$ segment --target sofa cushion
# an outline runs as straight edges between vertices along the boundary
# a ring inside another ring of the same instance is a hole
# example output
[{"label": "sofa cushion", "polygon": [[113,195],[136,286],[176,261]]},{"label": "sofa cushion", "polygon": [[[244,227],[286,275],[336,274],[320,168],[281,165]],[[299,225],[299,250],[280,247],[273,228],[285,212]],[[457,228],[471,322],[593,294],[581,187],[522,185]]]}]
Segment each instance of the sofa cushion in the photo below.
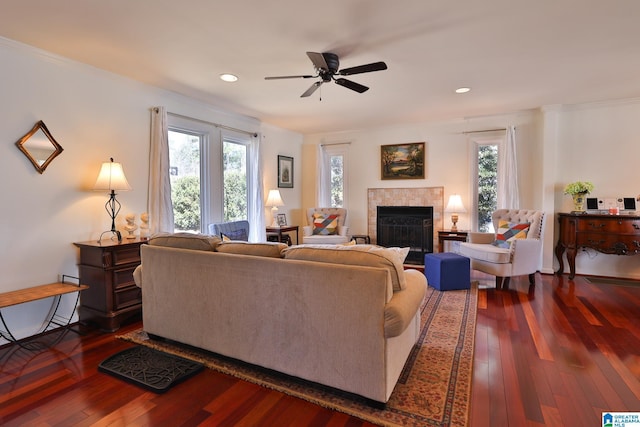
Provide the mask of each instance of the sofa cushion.
[{"label": "sofa cushion", "polygon": [[221,239],[217,236],[210,236],[198,234],[186,233],[160,233],[151,237],[148,242],[149,245],[172,247],[185,249],[209,251],[214,251],[217,245],[221,243]]},{"label": "sofa cushion", "polygon": [[321,213],[318,212],[313,214],[313,235],[333,235],[337,234],[338,230],[338,215]]},{"label": "sofa cushion", "polygon": [[403,290],[406,286],[403,264],[410,248],[387,248],[374,245],[355,245],[351,246],[337,245],[300,245],[286,248],[283,252],[284,258],[341,264],[366,266],[384,268],[389,271],[394,291]]},{"label": "sofa cushion", "polygon": [[468,243],[464,242],[460,244],[460,255],[477,260],[500,264],[511,263],[511,252],[509,248],[501,248],[491,244],[473,243]]},{"label": "sofa cushion", "polygon": [[499,222],[499,227],[496,233],[496,237],[492,245],[502,248],[510,248],[512,240],[526,238],[531,223],[514,223],[501,219]]},{"label": "sofa cushion", "polygon": [[283,249],[287,248],[287,245],[283,243],[272,242],[258,243],[254,243],[239,241],[224,241],[217,245],[216,250],[218,252],[224,253],[248,255],[268,257],[281,258]]}]

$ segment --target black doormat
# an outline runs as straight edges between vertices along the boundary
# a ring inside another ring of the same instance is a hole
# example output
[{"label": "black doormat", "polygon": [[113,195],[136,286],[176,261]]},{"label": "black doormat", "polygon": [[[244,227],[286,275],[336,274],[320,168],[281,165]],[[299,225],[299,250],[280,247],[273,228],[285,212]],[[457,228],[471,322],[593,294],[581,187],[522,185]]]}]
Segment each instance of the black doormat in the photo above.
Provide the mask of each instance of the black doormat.
[{"label": "black doormat", "polygon": [[205,365],[187,359],[142,346],[135,346],[110,356],[99,364],[98,370],[157,393],[164,393],[171,387],[189,378],[202,370]]}]

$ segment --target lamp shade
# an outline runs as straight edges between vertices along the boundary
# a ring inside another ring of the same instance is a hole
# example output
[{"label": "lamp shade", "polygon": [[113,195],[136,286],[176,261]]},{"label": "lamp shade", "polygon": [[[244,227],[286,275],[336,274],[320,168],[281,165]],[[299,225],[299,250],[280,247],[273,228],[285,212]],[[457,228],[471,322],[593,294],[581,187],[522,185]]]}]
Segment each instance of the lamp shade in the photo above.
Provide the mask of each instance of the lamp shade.
[{"label": "lamp shade", "polygon": [[267,206],[275,207],[284,206],[284,203],[280,194],[279,190],[275,189],[269,191],[266,203],[264,204]]},{"label": "lamp shade", "polygon": [[454,194],[449,197],[449,200],[447,205],[445,209],[445,212],[450,213],[466,213],[466,210],[463,205],[460,195]]},{"label": "lamp shade", "polygon": [[93,189],[96,190],[114,190],[125,191],[132,190],[126,178],[121,164],[114,162],[112,158],[110,162],[104,162],[101,167],[101,169]]}]

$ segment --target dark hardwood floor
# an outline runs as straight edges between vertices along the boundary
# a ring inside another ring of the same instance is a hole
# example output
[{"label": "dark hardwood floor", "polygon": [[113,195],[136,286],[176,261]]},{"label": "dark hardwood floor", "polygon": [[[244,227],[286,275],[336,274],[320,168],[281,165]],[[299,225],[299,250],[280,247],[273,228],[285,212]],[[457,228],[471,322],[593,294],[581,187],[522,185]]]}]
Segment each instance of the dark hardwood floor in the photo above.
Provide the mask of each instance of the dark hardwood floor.
[{"label": "dark hardwood floor", "polygon": [[[572,282],[565,276],[538,275],[536,287],[529,288],[526,278],[512,279],[510,291],[493,289],[493,279],[474,272],[474,278],[481,280],[476,341],[470,426],[601,426],[601,411],[640,411],[640,286],[595,285],[578,276]],[[27,351],[15,345],[0,347],[0,426],[42,426],[98,425],[154,426],[204,425],[227,426],[370,426],[359,420],[207,369],[163,395],[156,395],[98,372],[96,366],[106,357],[131,345],[110,334],[89,331],[82,337],[72,332],[49,334],[44,340],[61,340],[45,351]],[[118,333],[139,327],[138,323],[122,328]]]}]

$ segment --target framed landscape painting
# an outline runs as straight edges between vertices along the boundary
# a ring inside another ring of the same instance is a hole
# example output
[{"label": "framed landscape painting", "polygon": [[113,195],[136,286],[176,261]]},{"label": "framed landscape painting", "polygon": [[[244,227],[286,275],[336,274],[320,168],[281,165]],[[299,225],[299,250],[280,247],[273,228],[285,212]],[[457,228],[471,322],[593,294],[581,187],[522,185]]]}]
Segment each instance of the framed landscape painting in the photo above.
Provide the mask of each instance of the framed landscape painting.
[{"label": "framed landscape painting", "polygon": [[404,179],[424,179],[425,175],[425,142],[385,145],[381,145],[381,180]]},{"label": "framed landscape painting", "polygon": [[293,161],[294,161],[293,157],[290,157],[278,155],[278,188],[293,188],[294,184],[293,167],[294,166]]}]

